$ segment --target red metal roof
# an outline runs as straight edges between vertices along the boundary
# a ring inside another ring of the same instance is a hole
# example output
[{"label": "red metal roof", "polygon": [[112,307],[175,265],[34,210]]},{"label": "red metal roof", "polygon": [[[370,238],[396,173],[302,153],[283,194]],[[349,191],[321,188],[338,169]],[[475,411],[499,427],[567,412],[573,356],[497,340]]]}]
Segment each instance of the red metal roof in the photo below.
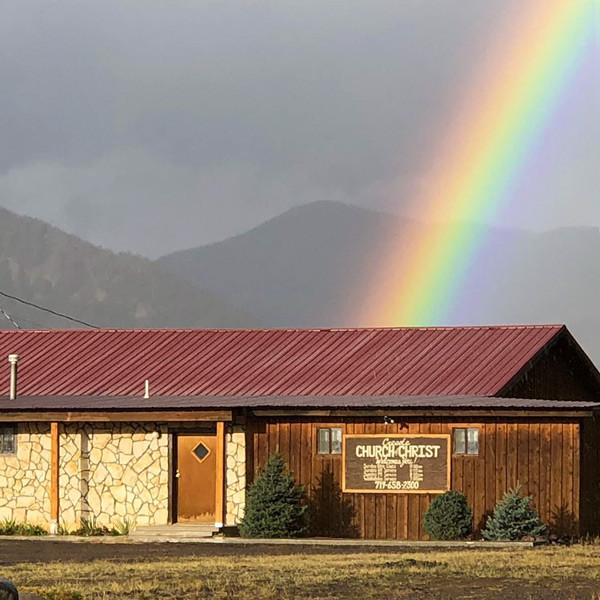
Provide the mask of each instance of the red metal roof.
[{"label": "red metal roof", "polygon": [[[343,329],[169,330],[90,330],[0,331],[0,358],[15,352],[21,356],[19,367],[19,393],[25,396],[139,396],[143,394],[145,379],[150,380],[152,396],[375,396],[462,395],[495,396],[538,353],[563,330],[563,326]],[[0,364],[0,395],[8,394],[9,366],[6,360],[4,369]]]}]

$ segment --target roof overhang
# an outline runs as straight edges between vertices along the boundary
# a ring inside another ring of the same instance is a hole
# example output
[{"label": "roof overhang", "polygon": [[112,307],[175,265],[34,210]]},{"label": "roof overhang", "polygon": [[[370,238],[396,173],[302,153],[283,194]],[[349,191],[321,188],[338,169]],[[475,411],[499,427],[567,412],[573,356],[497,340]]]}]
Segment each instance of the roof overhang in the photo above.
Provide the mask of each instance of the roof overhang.
[{"label": "roof overhang", "polygon": [[451,418],[457,420],[462,420],[474,418],[504,418],[517,419],[521,418],[536,419],[569,419],[590,418],[600,414],[600,408],[593,410],[588,409],[572,410],[548,410],[496,409],[455,409],[451,410],[445,409],[391,409],[383,410],[379,409],[329,410],[303,410],[299,409],[289,410],[282,409],[276,410],[252,410],[253,414],[258,417],[294,417],[335,418],[349,418],[354,417],[407,419],[416,418],[424,419]]},{"label": "roof overhang", "polygon": [[231,421],[234,410],[245,410],[262,417],[288,416],[347,417],[469,417],[482,416],[505,417],[568,418],[590,417],[600,411],[600,403],[585,401],[566,401],[466,396],[320,396],[272,397],[122,397],[28,396],[12,400],[0,396],[0,421],[75,422],[110,422],[141,421],[180,422]]},{"label": "roof overhang", "polygon": [[0,422],[47,422],[70,423],[102,423],[125,422],[159,422],[163,423],[176,422],[205,422],[232,421],[232,411],[228,410],[215,411],[205,410],[171,411],[45,411],[2,411],[0,413]]}]

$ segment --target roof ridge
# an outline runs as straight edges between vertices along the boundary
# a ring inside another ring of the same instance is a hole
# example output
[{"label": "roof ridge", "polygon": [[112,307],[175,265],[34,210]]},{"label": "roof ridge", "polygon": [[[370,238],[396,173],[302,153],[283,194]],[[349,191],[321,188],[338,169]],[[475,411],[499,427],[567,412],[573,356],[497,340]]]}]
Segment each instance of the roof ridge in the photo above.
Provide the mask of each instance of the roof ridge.
[{"label": "roof ridge", "polygon": [[29,333],[88,333],[92,334],[107,333],[130,333],[185,332],[249,332],[253,331],[260,332],[274,331],[279,332],[321,332],[325,331],[336,332],[371,331],[446,331],[469,330],[533,330],[538,329],[543,330],[560,329],[567,326],[563,324],[522,324],[520,325],[486,325],[408,326],[354,327],[281,327],[231,328],[195,328],[189,327],[179,328],[175,327],[155,328],[125,328],[103,327],[94,329],[80,328],[36,329],[4,330],[0,331],[0,335],[8,333],[16,333],[20,334]]}]

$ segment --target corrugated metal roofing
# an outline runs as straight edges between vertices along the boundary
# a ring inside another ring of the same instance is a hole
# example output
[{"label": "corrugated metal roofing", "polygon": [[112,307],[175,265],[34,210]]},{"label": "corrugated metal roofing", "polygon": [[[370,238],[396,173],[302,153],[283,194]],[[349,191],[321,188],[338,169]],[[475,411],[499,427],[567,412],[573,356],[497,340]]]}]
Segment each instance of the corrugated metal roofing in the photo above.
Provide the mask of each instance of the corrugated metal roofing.
[{"label": "corrugated metal roofing", "polygon": [[242,396],[246,397],[297,396],[384,396],[461,395],[494,396],[535,356],[565,328],[560,326],[332,329],[191,330],[96,330],[0,331],[0,394],[7,394],[9,386],[9,364],[2,368],[2,357],[16,352],[20,355],[19,392],[25,396],[138,396],[143,394],[145,379],[150,380],[151,394],[157,396]]},{"label": "corrugated metal roofing", "polygon": [[0,412],[47,411],[86,411],[139,411],[249,408],[254,409],[347,409],[367,408],[372,409],[476,409],[557,410],[580,410],[587,411],[600,408],[600,403],[587,401],[562,401],[538,399],[524,399],[472,396],[324,396],[246,397],[242,396],[230,397],[153,397],[147,400],[141,397],[51,396],[28,396],[12,401],[5,397],[0,399]]}]

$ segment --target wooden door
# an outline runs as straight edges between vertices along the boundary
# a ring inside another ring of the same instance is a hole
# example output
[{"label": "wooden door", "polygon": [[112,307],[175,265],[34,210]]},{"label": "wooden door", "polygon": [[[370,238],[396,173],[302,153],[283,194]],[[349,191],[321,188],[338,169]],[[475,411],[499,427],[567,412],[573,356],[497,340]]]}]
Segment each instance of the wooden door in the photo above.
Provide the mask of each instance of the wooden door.
[{"label": "wooden door", "polygon": [[217,437],[213,434],[177,434],[177,471],[176,475],[177,487],[177,521],[182,522],[215,523],[216,495]]}]

